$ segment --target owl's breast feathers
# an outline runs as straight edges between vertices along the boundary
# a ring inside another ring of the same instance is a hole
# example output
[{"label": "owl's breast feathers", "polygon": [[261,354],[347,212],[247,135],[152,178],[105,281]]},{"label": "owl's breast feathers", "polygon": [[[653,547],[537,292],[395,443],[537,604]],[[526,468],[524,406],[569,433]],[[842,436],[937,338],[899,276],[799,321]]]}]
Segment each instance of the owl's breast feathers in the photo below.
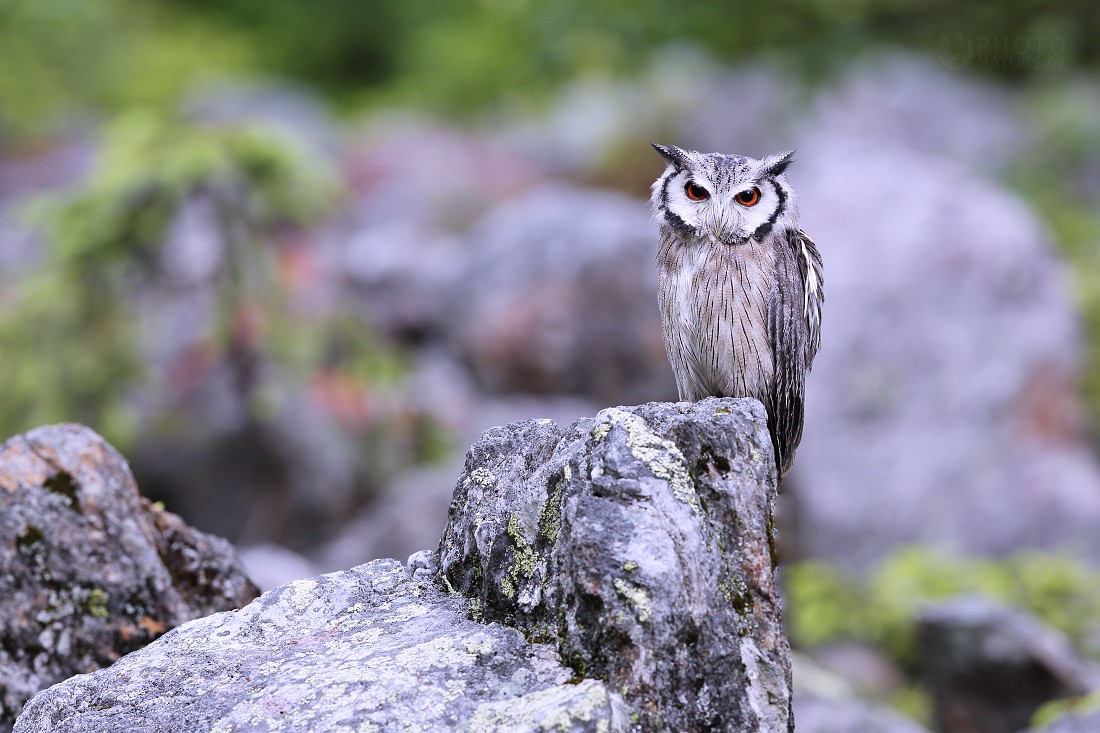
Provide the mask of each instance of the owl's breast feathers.
[{"label": "owl's breast feathers", "polygon": [[681,399],[694,401],[709,396],[755,397],[765,405],[769,416],[769,426],[781,475],[789,470],[802,433],[805,375],[818,348],[823,284],[821,260],[813,241],[800,230],[776,229],[761,241],[732,246],[697,238],[663,237],[658,255],[660,304],[666,349],[672,365]]}]

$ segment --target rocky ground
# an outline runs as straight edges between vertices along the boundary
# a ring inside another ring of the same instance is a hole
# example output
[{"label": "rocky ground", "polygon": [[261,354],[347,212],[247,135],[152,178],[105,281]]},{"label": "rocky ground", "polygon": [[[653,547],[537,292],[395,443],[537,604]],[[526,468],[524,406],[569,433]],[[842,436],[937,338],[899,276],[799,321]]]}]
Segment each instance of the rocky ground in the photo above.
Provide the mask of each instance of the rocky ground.
[{"label": "rocky ground", "polygon": [[[1043,145],[1033,99],[952,73],[930,61],[898,55],[867,59],[813,91],[776,68],[725,68],[689,53],[671,52],[633,82],[579,82],[539,116],[461,127],[398,113],[340,125],[310,97],[283,88],[235,88],[197,95],[184,106],[191,117],[220,125],[263,123],[331,170],[343,189],[339,204],[312,228],[287,233],[268,249],[290,308],[311,325],[301,333],[335,333],[325,358],[335,363],[348,347],[343,333],[369,333],[385,368],[372,364],[370,384],[322,364],[304,375],[259,347],[252,365],[265,387],[249,399],[235,392],[231,373],[208,350],[225,255],[223,234],[200,202],[180,211],[159,259],[158,278],[144,283],[134,324],[153,390],[129,394],[138,426],[127,452],[144,492],[203,529],[238,542],[247,572],[262,588],[436,545],[467,450],[488,427],[546,417],[563,426],[608,407],[676,398],[660,339],[652,261],[655,238],[644,197],[661,164],[648,141],[750,153],[799,148],[789,175],[799,193],[803,226],[818,243],[825,261],[826,291],[822,347],[808,385],[806,436],[777,507],[778,551],[787,562],[809,557],[864,574],[895,548],[915,544],[993,556],[1036,547],[1100,564],[1100,466],[1079,395],[1083,337],[1069,272],[1034,204],[1002,183]],[[0,163],[0,281],[14,292],[42,260],[41,241],[21,213],[30,198],[95,174],[100,148],[91,135],[74,135],[54,147]],[[827,681],[795,697],[795,714],[804,730],[912,730],[912,724],[847,694],[878,667],[873,653],[828,660],[844,673],[807,674]],[[97,640],[79,662],[42,662],[11,702],[48,682],[102,665],[135,646]],[[180,607],[147,614],[158,631],[221,607],[189,604],[185,593]],[[1100,192],[1100,163],[1086,156],[1067,174],[1076,190]],[[155,507],[144,506],[146,538],[184,532]],[[528,669],[545,691],[561,686],[560,671],[544,660]],[[538,522],[529,516],[526,540],[548,568],[561,560],[538,549]],[[364,588],[371,571],[358,570],[335,585]],[[524,616],[507,604],[500,620],[524,627]],[[1071,99],[1093,99],[1097,89],[1082,81]],[[379,566],[402,596],[415,588]],[[15,661],[31,666],[53,641]],[[599,704],[614,718],[616,688]],[[1063,680],[1044,690],[1089,689]],[[637,629],[628,625],[618,636],[636,643]],[[66,493],[42,489],[57,504]]]}]

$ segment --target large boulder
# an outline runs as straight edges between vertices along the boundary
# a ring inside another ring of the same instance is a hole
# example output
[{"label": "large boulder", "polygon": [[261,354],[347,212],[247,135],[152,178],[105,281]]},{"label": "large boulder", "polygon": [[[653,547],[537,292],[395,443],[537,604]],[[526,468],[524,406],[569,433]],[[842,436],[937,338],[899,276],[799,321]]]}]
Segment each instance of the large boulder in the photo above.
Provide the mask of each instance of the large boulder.
[{"label": "large boulder", "polygon": [[655,260],[656,235],[645,202],[606,191],[557,185],[536,188],[492,208],[468,233],[469,253],[448,314],[447,335],[483,390],[493,393],[527,392],[583,395],[605,405],[676,397],[671,370],[665,359],[657,303]]},{"label": "large boulder", "polygon": [[0,627],[0,730],[8,730],[25,702],[38,691],[68,677],[105,667],[185,621],[249,603],[257,594],[229,542],[191,529],[177,517],[143,500],[124,459],[90,428],[64,423],[34,430],[0,444]]},{"label": "large boulder", "polygon": [[146,648],[95,674],[79,676],[43,692],[28,704],[16,726],[17,733],[138,733],[142,732],[399,730],[492,732],[525,731],[565,731],[574,733],[622,730],[626,715],[619,697],[598,680],[576,681],[549,646],[528,644],[516,630],[468,621],[466,604],[409,577],[403,564],[383,559],[346,571],[297,581],[269,592],[240,611],[217,614],[180,627]]},{"label": "large boulder", "polygon": [[1100,468],[1090,448],[1076,390],[1080,358],[1080,335],[1066,271],[1046,230],[1024,201],[957,164],[880,139],[856,137],[826,126],[803,142],[803,155],[790,174],[799,193],[803,227],[818,243],[825,262],[826,299],[820,351],[807,381],[805,434],[787,486],[796,500],[800,552],[858,570],[867,569],[899,544],[923,543],[967,553],[1002,554],[1023,547],[1073,551],[1100,560]]},{"label": "large boulder", "polygon": [[1053,699],[1075,697],[1100,691],[1100,668],[1083,661],[1074,653],[1065,637],[1024,613],[978,597],[967,596],[926,609],[918,618],[918,633],[926,682],[934,698],[937,729],[943,733],[1014,733],[1025,728],[1038,708]]},{"label": "large boulder", "polygon": [[792,731],[790,658],[773,573],[771,509],[777,480],[763,408],[756,400],[711,399],[695,403],[654,403],[628,408],[609,408],[564,430],[549,420],[533,420],[487,431],[470,450],[439,548],[440,571],[448,586],[472,598],[480,616],[519,627],[531,639],[552,641],[580,676],[605,680],[637,710],[643,730],[716,731]]}]

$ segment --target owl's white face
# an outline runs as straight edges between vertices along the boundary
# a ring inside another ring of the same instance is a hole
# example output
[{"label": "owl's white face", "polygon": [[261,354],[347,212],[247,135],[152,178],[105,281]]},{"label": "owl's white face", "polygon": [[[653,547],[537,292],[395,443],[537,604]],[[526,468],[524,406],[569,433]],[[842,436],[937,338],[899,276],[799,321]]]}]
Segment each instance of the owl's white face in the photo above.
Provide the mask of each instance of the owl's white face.
[{"label": "owl's white face", "polygon": [[691,236],[736,246],[766,236],[774,227],[792,224],[796,215],[794,195],[782,175],[793,152],[758,160],[741,156],[699,153],[654,145],[670,165],[654,185],[652,200],[655,217],[660,225],[670,227],[686,238]]}]

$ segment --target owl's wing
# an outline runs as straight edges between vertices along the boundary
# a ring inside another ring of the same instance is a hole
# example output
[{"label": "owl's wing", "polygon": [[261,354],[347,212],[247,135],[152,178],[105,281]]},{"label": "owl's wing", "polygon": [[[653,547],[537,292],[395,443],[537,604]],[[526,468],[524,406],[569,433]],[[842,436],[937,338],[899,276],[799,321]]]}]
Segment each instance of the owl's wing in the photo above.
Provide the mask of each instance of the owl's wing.
[{"label": "owl's wing", "polygon": [[775,386],[768,403],[769,429],[775,444],[776,460],[780,476],[786,475],[792,465],[795,451],[801,439],[803,425],[805,378],[820,343],[821,308],[824,298],[821,257],[813,241],[802,230],[791,230],[777,238],[777,284],[768,302],[768,332],[774,354]]}]

